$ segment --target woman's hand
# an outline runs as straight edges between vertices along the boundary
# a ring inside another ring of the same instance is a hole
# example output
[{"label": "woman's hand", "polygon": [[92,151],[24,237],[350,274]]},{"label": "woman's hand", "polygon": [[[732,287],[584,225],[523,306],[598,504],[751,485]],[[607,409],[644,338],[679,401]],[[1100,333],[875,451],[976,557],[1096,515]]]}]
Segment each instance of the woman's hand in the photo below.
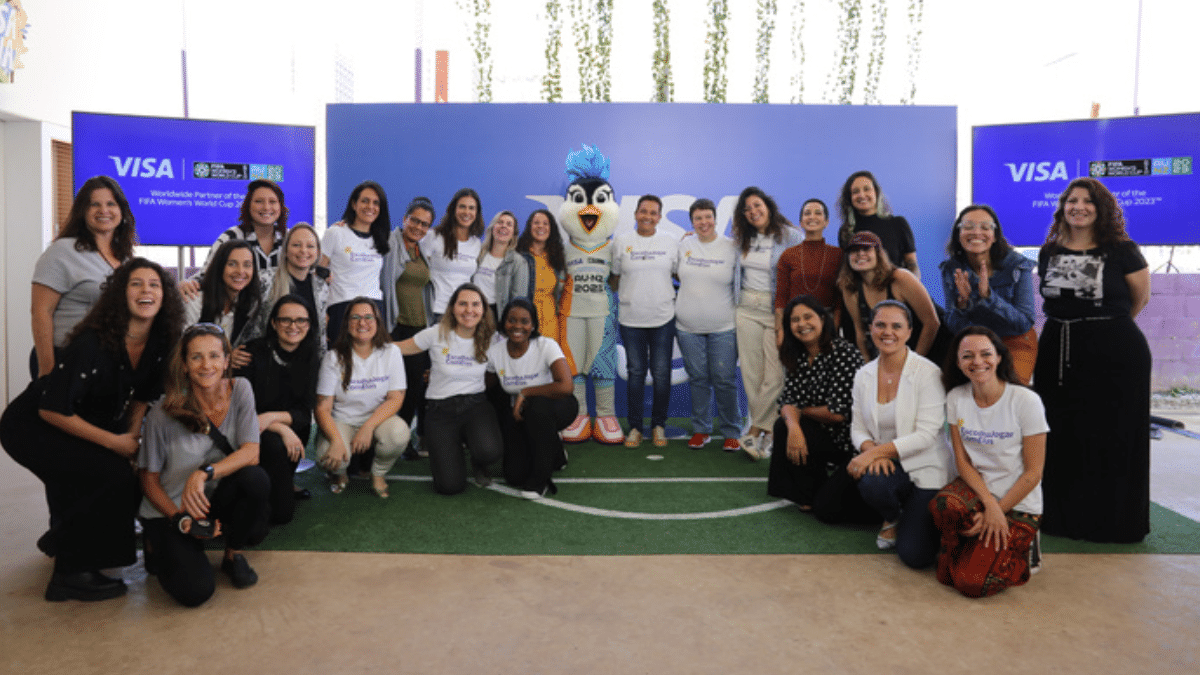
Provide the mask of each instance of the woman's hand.
[{"label": "woman's hand", "polygon": [[187,302],[193,300],[200,292],[200,284],[194,280],[186,280],[179,283],[178,286],[179,291],[184,301]]},{"label": "woman's hand", "polygon": [[787,440],[787,458],[795,465],[807,464],[808,454],[807,444],[802,429],[797,425],[794,429],[789,425]]},{"label": "woman's hand", "polygon": [[348,461],[349,452],[339,437],[337,440],[332,442],[326,454],[321,460],[322,467],[328,471],[336,471],[340,466]]},{"label": "woman's hand", "polygon": [[987,258],[982,261],[979,276],[978,292],[980,297],[985,299],[989,297],[990,293],[988,279],[990,275]]},{"label": "woman's hand", "polygon": [[351,441],[351,451],[355,454],[361,454],[369,450],[373,441],[373,430],[364,424],[355,434]]},{"label": "woman's hand", "polygon": [[140,439],[140,434],[131,431],[124,434],[115,435],[113,441],[107,448],[122,457],[128,459],[132,459],[138,454]]},{"label": "woman's hand", "polygon": [[194,519],[207,517],[210,506],[209,501],[204,493],[204,486],[207,480],[207,473],[198,469],[188,476],[181,498],[181,507]]},{"label": "woman's hand", "polygon": [[854,456],[847,465],[846,469],[848,474],[856,480],[861,478],[870,464],[870,460],[865,453]]},{"label": "woman's hand", "polygon": [[873,475],[891,475],[895,470],[895,466],[891,458],[881,457],[871,461],[866,468],[866,473]]},{"label": "woman's hand", "polygon": [[513,406],[513,416],[515,420],[519,422],[523,421],[522,410],[526,400],[523,394],[519,392]]},{"label": "woman's hand", "polygon": [[304,456],[305,444],[290,427],[285,426],[280,430],[279,434],[285,446],[290,461],[297,461]]},{"label": "woman's hand", "polygon": [[986,506],[982,512],[973,513],[973,525],[961,533],[966,536],[978,536],[985,546],[994,548],[998,551],[1007,548],[1010,535],[1007,519],[997,504],[991,507]]},{"label": "woman's hand", "polygon": [[957,297],[956,304],[959,309],[965,309],[969,301],[971,293],[971,287],[969,277],[969,273],[964,269],[955,269],[953,273],[955,286],[957,291]]},{"label": "woman's hand", "polygon": [[242,368],[248,365],[252,359],[250,354],[244,345],[240,345],[231,353],[231,362],[233,369]]}]

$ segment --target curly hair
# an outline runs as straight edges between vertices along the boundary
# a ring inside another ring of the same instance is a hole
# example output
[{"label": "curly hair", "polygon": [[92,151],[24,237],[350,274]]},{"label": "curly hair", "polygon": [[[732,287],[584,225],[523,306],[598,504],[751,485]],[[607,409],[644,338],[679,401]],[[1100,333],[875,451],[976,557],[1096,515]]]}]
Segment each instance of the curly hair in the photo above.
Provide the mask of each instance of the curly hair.
[{"label": "curly hair", "polygon": [[178,341],[184,321],[184,311],[181,296],[171,275],[167,274],[160,265],[144,258],[134,257],[122,264],[102,284],[99,298],[87,315],[73,328],[67,338],[68,343],[87,329],[93,331],[98,335],[102,348],[113,354],[120,354],[125,349],[125,338],[131,318],[127,296],[127,290],[132,273],[139,269],[152,269],[159,278],[162,292],[162,304],[151,325],[150,340],[162,346],[165,352]]},{"label": "curly hair", "polygon": [[768,222],[765,233],[773,237],[776,242],[782,242],[784,230],[793,226],[779,210],[775,200],[757,186],[748,186],[740,194],[734,210],[732,232],[734,241],[739,247],[743,256],[749,253],[752,240],[758,231],[748,222],[745,213],[747,200],[753,196],[759,197],[764,203],[768,210]]},{"label": "curly hair", "polygon": [[882,219],[893,215],[890,206],[884,195],[878,182],[872,173],[866,170],[861,170],[853,173],[847,178],[842,187],[836,204],[842,221],[838,234],[839,246],[845,247],[855,232],[855,217],[856,211],[851,201],[851,191],[853,182],[859,178],[865,177],[871,181],[876,197],[876,215]]},{"label": "curly hair", "polygon": [[274,192],[279,202],[280,210],[280,215],[274,226],[275,232],[280,235],[286,234],[289,210],[285,203],[284,194],[279,185],[272,181],[264,179],[257,179],[249,183],[247,190],[239,211],[239,228],[246,234],[254,233],[254,223],[250,211],[254,193],[260,188],[266,188]]},{"label": "curly hair", "polygon": [[1103,183],[1091,177],[1081,177],[1071,181],[1058,199],[1058,206],[1054,214],[1054,218],[1044,243],[1046,245],[1059,242],[1065,233],[1065,205],[1072,191],[1080,187],[1087,191],[1096,211],[1096,218],[1092,233],[1098,248],[1106,248],[1121,242],[1130,241],[1126,228],[1123,210],[1116,199]]},{"label": "curly hair", "polygon": [[349,301],[347,305],[343,320],[331,349],[336,353],[342,372],[342,388],[348,388],[352,379],[353,363],[353,341],[349,332],[350,317],[355,306],[368,305],[375,319],[375,330],[371,342],[372,350],[377,350],[390,343],[390,337],[384,325],[383,319],[374,300],[364,296],[359,296]]},{"label": "curly hair", "polygon": [[254,261],[251,244],[245,240],[230,240],[221,245],[213,256],[209,267],[210,273],[206,274],[202,283],[202,302],[199,322],[213,322],[224,313],[227,305],[233,305],[236,327],[234,333],[240,332],[240,323],[236,317],[240,317],[246,322],[256,315],[260,308],[261,298],[261,287],[257,265],[252,265],[252,274],[248,285],[232,299],[224,282],[224,269],[233,251],[243,249],[248,251]]},{"label": "curly hair", "polygon": [[[220,327],[210,323],[198,323],[187,328],[172,353],[170,358],[165,386],[165,393],[162,405],[164,413],[180,422],[184,427],[193,432],[205,432],[210,423],[194,393],[187,371],[187,353],[192,342],[199,337],[208,336],[218,337],[221,341],[223,350],[227,360],[233,351],[228,338]],[[223,377],[229,378],[232,374],[228,363]]]},{"label": "curly hair", "polygon": [[353,226],[357,216],[354,207],[362,192],[366,189],[370,189],[375,192],[380,202],[378,215],[370,225],[369,230],[376,252],[382,255],[386,255],[390,249],[388,240],[391,232],[391,225],[387,197],[381,185],[374,181],[367,180],[359,184],[352,190],[341,220],[348,226]]},{"label": "curly hair", "polygon": [[800,295],[791,299],[786,306],[783,313],[783,340],[779,349],[780,359],[788,372],[794,371],[802,358],[807,357],[807,349],[793,333],[790,326],[792,314],[797,307],[802,305],[812,310],[822,320],[822,328],[818,344],[819,352],[825,353],[831,350],[836,329],[834,318],[832,312],[811,295]]},{"label": "curly hair", "polygon": [[524,230],[517,240],[516,250],[520,252],[530,252],[533,242],[531,227],[534,217],[539,214],[545,215],[549,222],[550,228],[549,236],[544,245],[545,254],[548,263],[558,276],[566,276],[565,250],[562,237],[556,220],[549,210],[544,208],[535,210],[527,219]]},{"label": "curly hair", "polygon": [[471,283],[464,283],[455,290],[449,299],[446,310],[439,323],[439,337],[443,340],[448,340],[450,335],[458,326],[453,310],[458,298],[461,293],[468,291],[478,294],[485,306],[480,320],[474,331],[474,357],[477,362],[484,363],[487,359],[487,351],[491,344],[496,328],[491,312],[487,311],[485,296],[479,287]]},{"label": "curly hair", "polygon": [[459,200],[468,197],[474,198],[476,205],[476,211],[475,218],[469,228],[469,236],[476,237],[482,236],[484,232],[484,224],[482,218],[482,205],[478,193],[472,188],[465,187],[458,190],[451,199],[446,210],[434,231],[444,240],[444,257],[451,260],[456,258],[458,241],[454,232],[457,222],[455,213]]},{"label": "curly hair", "polygon": [[1003,235],[999,219],[993,208],[985,204],[973,204],[961,209],[953,225],[951,235],[946,247],[947,254],[965,264],[969,263],[968,257],[961,243],[961,224],[966,214],[975,211],[982,211],[988,214],[993,222],[994,241],[988,252],[989,263],[993,271],[999,269],[1008,253],[1013,250],[1010,244]]},{"label": "curly hair", "polygon": [[97,251],[94,235],[86,224],[86,215],[91,203],[92,193],[99,189],[108,189],[112,194],[120,209],[122,219],[113,233],[110,246],[113,256],[120,262],[126,262],[132,257],[134,246],[138,243],[135,226],[135,219],[126,197],[117,181],[107,175],[97,175],[86,180],[77,193],[68,214],[67,218],[56,239],[71,237],[76,238],[75,249],[81,251]]},{"label": "curly hair", "polygon": [[958,353],[961,343],[965,337],[972,335],[980,335],[988,338],[1000,360],[996,370],[997,377],[1003,382],[1020,386],[1025,386],[1016,374],[1013,358],[1009,349],[995,332],[984,326],[968,326],[955,335],[949,346],[942,367],[942,383],[947,392],[956,387],[970,381],[967,376],[958,365]]}]

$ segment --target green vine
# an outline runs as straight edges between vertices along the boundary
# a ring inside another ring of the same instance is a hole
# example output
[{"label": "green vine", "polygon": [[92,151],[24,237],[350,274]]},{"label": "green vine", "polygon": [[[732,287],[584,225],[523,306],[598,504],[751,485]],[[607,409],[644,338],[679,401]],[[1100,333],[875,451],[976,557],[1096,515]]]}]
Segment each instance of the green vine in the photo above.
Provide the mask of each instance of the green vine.
[{"label": "green vine", "polygon": [[806,20],[804,4],[804,0],[795,0],[792,13],[792,22],[793,28],[791,36],[793,64],[793,73],[791,79],[791,85],[794,93],[791,99],[791,103],[803,103],[804,87],[804,74],[805,52],[802,35]]},{"label": "green vine", "polygon": [[596,86],[596,100],[606,102],[611,101],[611,64],[613,0],[596,0],[597,37],[596,54],[596,63],[597,73],[595,78]]},{"label": "green vine", "polygon": [[864,103],[869,104],[879,103],[878,96],[878,88],[884,57],[885,32],[887,13],[887,0],[875,0],[875,20],[872,32],[871,50],[868,62],[864,90]]},{"label": "green vine", "polygon": [[923,0],[909,0],[908,13],[910,28],[908,35],[908,43],[909,51],[907,69],[907,73],[909,81],[909,94],[901,99],[901,104],[911,104],[915,103],[916,87],[916,78],[920,57],[920,41],[922,33],[921,25],[923,16]]},{"label": "green vine", "polygon": [[769,95],[770,44],[775,23],[776,5],[775,0],[758,0],[757,12],[758,30],[756,45],[756,71],[753,92],[753,103],[769,103]]},{"label": "green vine", "polygon": [[[859,36],[861,24],[861,0],[839,0],[839,16],[837,60],[836,70],[830,72],[830,77],[835,78],[831,85],[833,90],[827,98],[835,100],[840,104],[850,104],[855,82]],[[831,84],[827,80],[827,88]]]},{"label": "green vine", "polygon": [[668,102],[673,101],[674,90],[671,65],[671,56],[669,40],[670,15],[666,0],[653,0],[655,51],[653,58],[653,66],[654,94],[651,101],[658,102]]},{"label": "green vine", "polygon": [[728,15],[728,0],[708,0],[708,8],[706,46],[707,44],[704,72],[704,101],[711,103],[725,103],[728,78],[727,74],[728,36],[726,22]]},{"label": "green vine", "polygon": [[579,61],[579,88],[581,101],[610,101],[610,81],[609,66],[611,51],[611,34],[612,0],[595,0],[594,4],[583,0],[570,0],[570,9],[572,16],[572,29]]},{"label": "green vine", "polygon": [[562,77],[560,61],[560,53],[562,42],[562,20],[560,16],[561,6],[560,0],[548,0],[546,4],[546,11],[549,25],[548,30],[546,47],[544,53],[546,60],[546,73],[542,80],[542,89],[543,99],[547,102],[562,102]]},{"label": "green vine", "polygon": [[468,37],[468,41],[474,52],[475,60],[474,76],[477,98],[478,102],[492,102],[492,72],[493,68],[489,38],[491,25],[490,16],[490,0],[458,0],[460,9],[473,14],[475,19],[474,30]]}]

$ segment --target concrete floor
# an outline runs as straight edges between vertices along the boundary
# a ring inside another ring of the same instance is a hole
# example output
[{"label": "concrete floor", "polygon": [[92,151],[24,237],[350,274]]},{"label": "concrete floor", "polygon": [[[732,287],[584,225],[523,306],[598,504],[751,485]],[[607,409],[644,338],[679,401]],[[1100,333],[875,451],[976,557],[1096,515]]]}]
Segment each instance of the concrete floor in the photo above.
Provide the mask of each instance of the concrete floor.
[{"label": "concrete floor", "polygon": [[[138,565],[123,570],[131,592],[121,599],[97,603],[46,603],[41,597],[52,564],[32,546],[47,520],[40,482],[0,454],[0,595],[0,673],[172,673],[195,670],[229,673],[551,673],[913,673],[953,670],[978,672],[1135,673],[1200,673],[1200,555],[1051,555],[1030,584],[984,600],[970,600],[937,583],[932,572],[912,572],[890,556],[738,556],[506,557],[273,552],[251,552],[250,559],[262,578],[255,588],[237,591],[221,578],[215,598],[199,609],[177,608]],[[1154,444],[1154,501],[1199,520],[1200,502],[1195,493],[1200,442],[1170,433]],[[1200,417],[1172,413],[1198,431]]]}]

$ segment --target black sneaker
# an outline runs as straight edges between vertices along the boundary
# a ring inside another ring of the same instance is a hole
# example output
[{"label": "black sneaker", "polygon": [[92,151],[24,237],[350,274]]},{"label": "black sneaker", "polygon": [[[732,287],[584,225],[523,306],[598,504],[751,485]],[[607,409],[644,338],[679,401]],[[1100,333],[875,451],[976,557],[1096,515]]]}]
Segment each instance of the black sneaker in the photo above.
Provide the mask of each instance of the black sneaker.
[{"label": "black sneaker", "polygon": [[108,577],[96,571],[68,574],[54,572],[45,593],[45,600],[50,601],[64,601],[70,599],[84,601],[97,601],[119,597],[126,594],[127,588],[123,580]]},{"label": "black sneaker", "polygon": [[1036,533],[1030,548],[1029,557],[1029,566],[1031,575],[1040,572],[1042,565],[1042,559],[1040,549],[1040,531]]},{"label": "black sneaker", "polygon": [[247,588],[256,584],[258,580],[258,576],[255,571],[251,568],[245,558],[243,554],[235,554],[232,559],[224,559],[221,565],[221,570],[228,575],[234,587],[241,589]]}]

